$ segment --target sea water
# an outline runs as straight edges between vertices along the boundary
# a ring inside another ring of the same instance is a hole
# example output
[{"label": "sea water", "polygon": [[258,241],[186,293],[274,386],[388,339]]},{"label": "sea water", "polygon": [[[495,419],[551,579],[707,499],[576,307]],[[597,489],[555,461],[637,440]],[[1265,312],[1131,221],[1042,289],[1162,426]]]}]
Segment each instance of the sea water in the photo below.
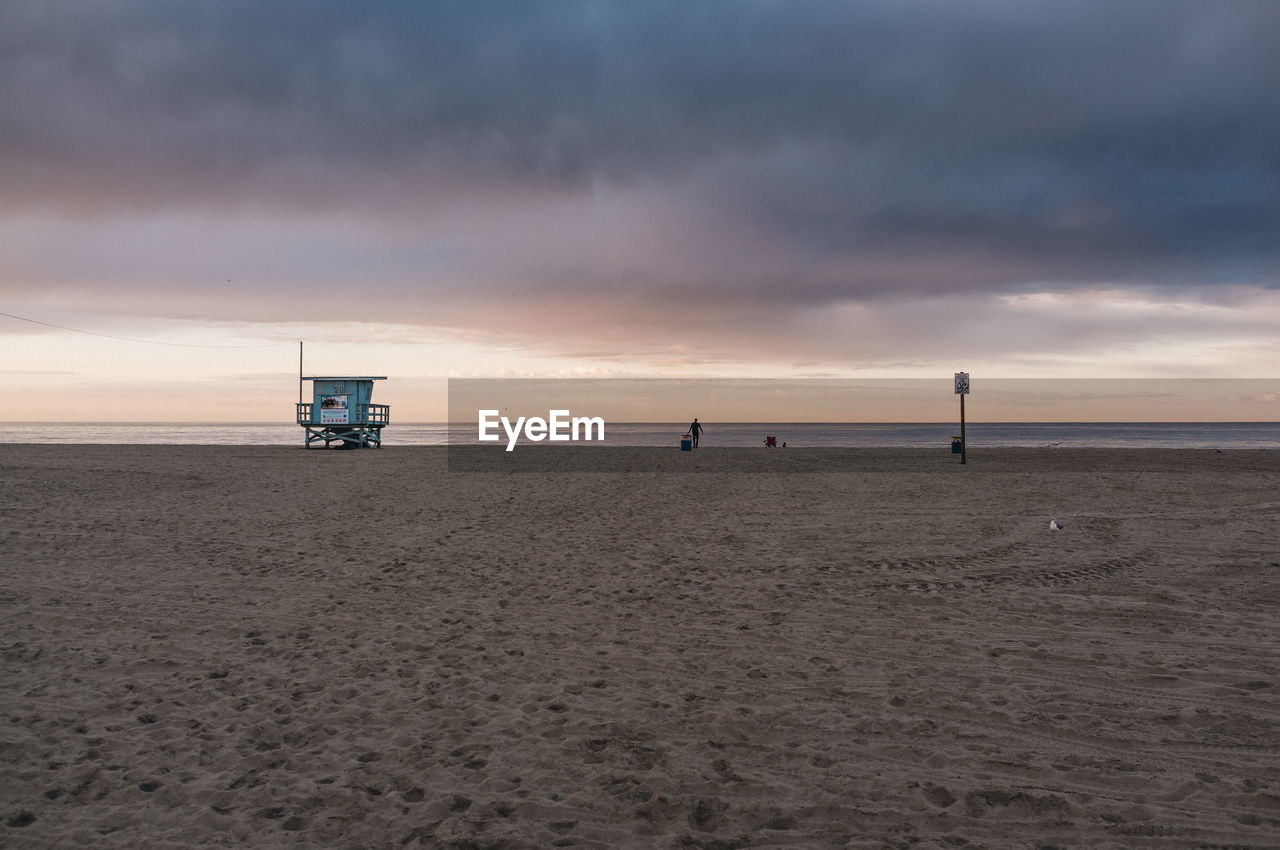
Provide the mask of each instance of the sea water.
[{"label": "sea water", "polygon": [[[1280,423],[975,423],[967,423],[966,434],[969,449],[990,447],[1280,449]],[[140,423],[0,423],[0,443],[214,445],[263,445],[302,446],[303,430],[293,423],[232,423],[226,424]],[[871,447],[946,448],[959,433],[958,423],[703,423],[702,447],[763,447],[767,435],[790,447]],[[384,446],[421,446],[478,443],[476,426],[439,423],[406,423],[389,425],[383,432]],[[603,445],[678,447],[686,423],[609,423]]]}]

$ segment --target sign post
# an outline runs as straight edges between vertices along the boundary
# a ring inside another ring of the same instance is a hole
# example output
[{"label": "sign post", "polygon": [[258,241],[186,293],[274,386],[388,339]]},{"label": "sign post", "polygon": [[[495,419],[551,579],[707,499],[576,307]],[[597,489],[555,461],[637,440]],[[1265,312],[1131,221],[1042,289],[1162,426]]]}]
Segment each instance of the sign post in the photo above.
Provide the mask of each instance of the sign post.
[{"label": "sign post", "polygon": [[955,394],[960,396],[961,463],[966,464],[967,444],[965,429],[965,416],[964,405],[965,397],[969,392],[969,373],[958,371],[955,375]]}]

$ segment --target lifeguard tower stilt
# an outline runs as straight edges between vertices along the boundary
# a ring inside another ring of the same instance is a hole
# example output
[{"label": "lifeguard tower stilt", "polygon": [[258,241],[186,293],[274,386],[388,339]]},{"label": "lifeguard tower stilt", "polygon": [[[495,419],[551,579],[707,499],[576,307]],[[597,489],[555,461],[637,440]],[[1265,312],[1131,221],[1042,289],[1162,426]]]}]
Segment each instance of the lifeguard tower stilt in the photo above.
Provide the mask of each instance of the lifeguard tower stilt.
[{"label": "lifeguard tower stilt", "polygon": [[370,403],[374,381],[387,379],[384,377],[305,377],[301,379],[313,381],[313,403],[297,403],[297,423],[305,429],[305,447],[310,449],[313,443],[323,441],[326,448],[335,443],[342,449],[369,448],[381,448],[381,429],[389,424],[389,406]]}]

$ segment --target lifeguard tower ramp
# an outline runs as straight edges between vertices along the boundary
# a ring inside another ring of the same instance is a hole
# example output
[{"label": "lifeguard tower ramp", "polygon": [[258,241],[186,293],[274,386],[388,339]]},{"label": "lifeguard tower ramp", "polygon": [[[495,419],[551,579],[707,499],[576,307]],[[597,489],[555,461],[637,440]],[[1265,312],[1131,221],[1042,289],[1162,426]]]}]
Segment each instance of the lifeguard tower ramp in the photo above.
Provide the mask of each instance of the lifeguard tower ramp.
[{"label": "lifeguard tower ramp", "polygon": [[301,378],[313,382],[313,402],[297,404],[297,423],[305,429],[305,448],[311,448],[313,444],[323,441],[326,448],[335,443],[342,449],[369,448],[381,448],[381,430],[389,424],[389,405],[372,404],[371,399],[374,382],[386,377],[316,377]]}]

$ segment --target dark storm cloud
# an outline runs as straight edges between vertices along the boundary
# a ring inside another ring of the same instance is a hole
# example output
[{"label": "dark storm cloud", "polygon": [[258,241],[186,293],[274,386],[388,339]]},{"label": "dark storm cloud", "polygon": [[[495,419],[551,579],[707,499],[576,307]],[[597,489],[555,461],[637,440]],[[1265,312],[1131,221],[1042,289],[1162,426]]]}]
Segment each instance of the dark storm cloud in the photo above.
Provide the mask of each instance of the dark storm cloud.
[{"label": "dark storm cloud", "polygon": [[[804,304],[914,292],[965,291],[1105,283],[1276,285],[1280,272],[1280,5],[1268,0],[1081,2],[654,2],[254,3],[8,3],[0,11],[0,199],[8,213],[100,214],[128,210],[272,209],[287,214],[327,211],[430,219],[453,207],[511,206],[538,220],[548,199],[641,191],[662,196],[654,215],[677,209],[706,228],[705,252],[685,247],[668,267],[622,268],[590,255],[559,265],[512,251],[508,266],[489,265],[493,284],[522,274],[534,285],[722,288]],[[517,214],[508,230],[477,237],[476,254],[491,254],[524,229]],[[717,246],[753,243],[736,259]]]}]

